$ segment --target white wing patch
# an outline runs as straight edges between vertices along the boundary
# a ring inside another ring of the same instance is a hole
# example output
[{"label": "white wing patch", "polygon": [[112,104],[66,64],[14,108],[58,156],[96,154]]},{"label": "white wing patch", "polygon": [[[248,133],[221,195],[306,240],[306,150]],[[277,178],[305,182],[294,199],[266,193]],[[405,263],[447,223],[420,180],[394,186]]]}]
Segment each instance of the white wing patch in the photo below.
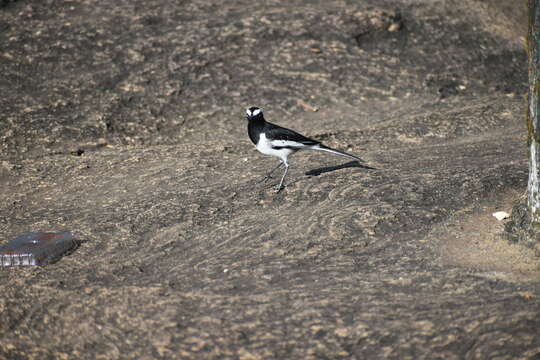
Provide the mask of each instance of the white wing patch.
[{"label": "white wing patch", "polygon": [[306,145],[298,142],[287,140],[273,140],[270,142],[271,146],[280,147],[289,147],[301,149],[306,147]]}]

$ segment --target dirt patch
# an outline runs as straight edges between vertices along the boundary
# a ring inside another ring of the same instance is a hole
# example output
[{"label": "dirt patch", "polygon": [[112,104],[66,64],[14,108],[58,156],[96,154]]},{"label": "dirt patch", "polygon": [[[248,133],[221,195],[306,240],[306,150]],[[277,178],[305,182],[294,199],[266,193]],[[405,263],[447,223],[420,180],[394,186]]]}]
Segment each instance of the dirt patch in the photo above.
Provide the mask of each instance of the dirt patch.
[{"label": "dirt patch", "polygon": [[[47,267],[0,270],[0,359],[76,358],[81,359],[341,359],[421,359],[528,358],[540,354],[540,286],[530,281],[481,275],[492,272],[490,263],[473,268],[483,257],[464,237],[447,242],[459,261],[441,263],[441,253],[429,235],[433,228],[456,232],[439,224],[474,214],[473,210],[509,191],[523,192],[527,180],[526,133],[523,121],[527,85],[526,60],[520,41],[520,13],[505,15],[482,0],[369,0],[248,2],[244,0],[216,1],[120,0],[114,2],[49,0],[40,2],[19,0],[0,7],[0,235],[3,242],[27,231],[73,231],[85,241],[74,253]],[[256,152],[246,134],[245,107],[263,106],[267,119],[365,159],[370,168],[353,166],[330,154],[303,152],[290,157],[289,186],[276,195],[272,182],[256,184],[277,162]],[[488,256],[503,261],[504,244],[497,242],[498,251]],[[466,230],[476,231],[471,219]]]},{"label": "dirt patch", "polygon": [[504,221],[497,220],[492,214],[497,211],[505,211],[510,213],[512,207],[522,195],[517,191],[510,191],[496,199],[470,210],[462,211],[460,215],[456,215],[452,220],[435,230],[430,236],[437,239],[440,245],[442,263],[446,265],[456,265],[471,269],[479,275],[491,278],[519,282],[533,282],[540,283],[540,257],[534,249],[510,242],[504,232]]}]

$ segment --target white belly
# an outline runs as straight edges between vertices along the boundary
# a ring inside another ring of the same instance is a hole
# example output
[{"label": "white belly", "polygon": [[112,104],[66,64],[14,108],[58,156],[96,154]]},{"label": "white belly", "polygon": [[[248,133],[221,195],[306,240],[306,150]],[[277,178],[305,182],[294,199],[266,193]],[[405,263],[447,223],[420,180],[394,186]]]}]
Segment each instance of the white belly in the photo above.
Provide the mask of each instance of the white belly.
[{"label": "white belly", "polygon": [[258,151],[266,155],[274,156],[279,158],[285,163],[287,163],[287,158],[290,154],[294,152],[292,149],[283,148],[281,149],[276,149],[272,148],[271,142],[266,138],[265,134],[262,133],[256,147]]}]

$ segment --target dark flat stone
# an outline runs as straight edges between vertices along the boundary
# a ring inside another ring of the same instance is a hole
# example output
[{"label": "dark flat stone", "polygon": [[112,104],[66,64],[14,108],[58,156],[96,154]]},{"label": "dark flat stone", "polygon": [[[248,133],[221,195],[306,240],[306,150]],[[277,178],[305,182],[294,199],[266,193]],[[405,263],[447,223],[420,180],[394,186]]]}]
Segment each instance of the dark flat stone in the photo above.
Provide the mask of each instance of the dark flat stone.
[{"label": "dark flat stone", "polygon": [[56,233],[46,232],[29,232],[18,236],[4,245],[0,247],[0,265],[5,267],[18,266],[44,265],[56,261],[63,255],[75,248],[77,244],[72,233],[68,232],[60,232]]}]

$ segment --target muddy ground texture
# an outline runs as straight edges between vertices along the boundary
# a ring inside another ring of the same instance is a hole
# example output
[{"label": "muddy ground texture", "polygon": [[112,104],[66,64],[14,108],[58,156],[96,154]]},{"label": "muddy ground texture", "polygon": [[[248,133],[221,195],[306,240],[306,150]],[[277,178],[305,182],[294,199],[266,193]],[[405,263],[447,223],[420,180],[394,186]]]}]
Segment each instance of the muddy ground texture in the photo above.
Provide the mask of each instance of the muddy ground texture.
[{"label": "muddy ground texture", "polygon": [[[16,1],[0,2],[0,235],[2,243],[26,231],[74,231],[83,242],[75,252],[46,267],[0,270],[0,358],[275,359],[403,358],[480,359],[540,358],[540,251],[509,243],[499,237],[504,224],[490,217],[494,210],[509,210],[525,190],[527,173],[526,136],[524,121],[527,64],[524,51],[525,9],[498,1],[455,0],[349,1],[165,1]],[[306,152],[292,156],[288,186],[278,195],[272,188],[280,178],[259,185],[257,181],[278,162],[255,151],[246,134],[245,107],[263,106],[267,118],[364,158],[371,169],[328,154]]]}]

